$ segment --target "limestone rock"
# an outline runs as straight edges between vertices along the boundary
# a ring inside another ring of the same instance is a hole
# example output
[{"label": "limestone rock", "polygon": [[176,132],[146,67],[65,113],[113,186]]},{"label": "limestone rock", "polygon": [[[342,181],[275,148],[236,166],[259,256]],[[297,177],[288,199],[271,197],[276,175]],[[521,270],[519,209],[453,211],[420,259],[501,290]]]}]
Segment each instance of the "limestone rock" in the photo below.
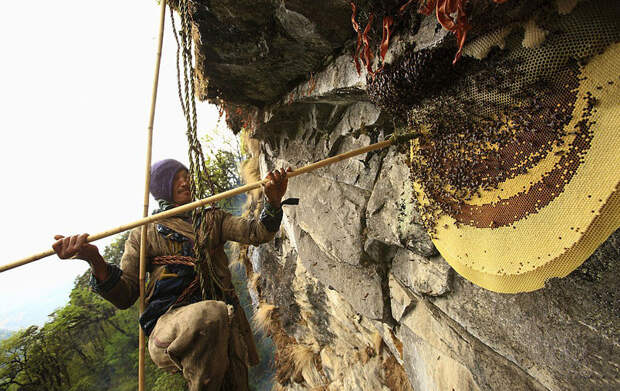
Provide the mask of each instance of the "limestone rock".
[{"label": "limestone rock", "polygon": [[310,273],[325,284],[332,287],[342,294],[356,311],[372,319],[380,319],[383,315],[383,304],[381,282],[378,276],[373,269],[358,267],[335,261],[323,252],[308,233],[300,229],[297,240],[301,262]]},{"label": "limestone rock", "polygon": [[[365,209],[366,203],[366,192],[354,186],[338,183],[311,173],[298,180],[291,180],[289,184],[290,195],[300,198],[301,207],[296,209],[296,220],[301,229],[310,235],[314,243],[326,254],[332,259],[332,263],[342,262],[352,265],[358,265],[362,257],[362,217],[358,211]],[[298,246],[301,246],[297,237]]]},{"label": "limestone rock", "polygon": [[[340,119],[334,128],[330,135],[330,147],[334,145],[336,141],[341,139],[346,136],[363,127],[372,125],[376,123],[380,115],[380,111],[374,104],[367,102],[359,102],[347,106],[344,112],[341,114]],[[364,159],[364,154],[359,157]]]},{"label": "limestone rock", "polygon": [[367,230],[368,237],[379,240],[387,244],[403,247],[401,241],[402,234],[398,222],[402,218],[401,214],[404,192],[409,182],[409,171],[406,165],[401,161],[402,155],[396,154],[395,150],[390,150],[389,154],[383,159],[382,167],[369,200],[366,212]]},{"label": "limestone rock", "polygon": [[416,300],[412,294],[405,288],[390,274],[389,279],[389,284],[391,308],[393,318],[398,322],[400,321],[403,315],[404,315],[415,306]]},{"label": "limestone rock", "polygon": [[383,343],[386,345],[394,357],[400,365],[404,365],[404,353],[402,343],[396,336],[391,328],[387,324],[376,321],[373,321],[378,333],[381,335]]},{"label": "limestone rock", "polygon": [[284,2],[267,0],[254,1],[244,0],[214,0],[193,2],[191,17],[196,22],[197,48],[197,68],[199,81],[209,79],[209,83],[203,83],[198,89],[199,97],[206,98],[224,97],[227,101],[260,104],[274,101],[286,93],[291,80],[303,78],[310,72],[321,66],[323,60],[354,34],[350,26],[350,6],[345,2],[331,2],[329,7],[314,2],[288,1]]},{"label": "limestone rock", "polygon": [[399,335],[406,341],[404,362],[415,390],[452,390],[475,391],[480,390],[468,369],[458,361],[438,350],[429,342],[415,334],[410,332],[407,327],[403,327]]},{"label": "limestone rock", "polygon": [[[371,154],[367,153],[336,163],[322,174],[323,178],[328,178],[338,182],[359,187],[367,191],[371,191],[378,171],[381,159],[376,153]],[[331,155],[335,155],[370,145],[370,138],[364,134],[357,138],[349,137],[344,137],[335,143]]]},{"label": "limestone rock", "polygon": [[497,294],[475,286],[456,274],[451,295],[432,300],[441,310],[498,353],[514,362],[551,390],[576,390],[587,389],[608,390],[615,389],[619,385],[617,376],[612,376],[620,365],[620,296],[617,288],[620,284],[620,231],[616,231],[582,266],[565,278],[550,281],[546,287],[538,291],[511,295]]},{"label": "limestone rock", "polygon": [[384,386],[387,382],[384,365],[392,354],[387,349],[375,348],[373,337],[376,332],[372,322],[357,312],[342,295],[332,288],[325,286],[321,281],[313,278],[303,264],[297,263],[294,276],[288,285],[295,293],[295,302],[299,309],[300,319],[286,329],[299,343],[309,347],[318,354],[321,365],[318,371],[311,368],[304,368],[302,375],[305,380],[304,388],[300,385],[292,385],[288,390],[305,389],[321,386],[328,390],[340,391],[375,390],[390,390]]},{"label": "limestone rock", "polygon": [[436,250],[430,238],[420,223],[419,217],[412,204],[413,198],[409,169],[404,161],[404,156],[393,149],[392,148],[383,160],[381,169],[369,200],[366,213],[367,235],[369,239],[374,239],[393,246],[404,247],[421,255],[430,256],[436,254]]},{"label": "limestone rock", "polygon": [[546,388],[534,379],[522,369],[497,353],[471,335],[464,329],[427,301],[423,300],[403,319],[397,335],[403,344],[405,368],[410,376],[414,389],[425,390],[509,390],[513,391],[546,390]]},{"label": "limestone rock", "polygon": [[450,291],[451,269],[449,265],[441,256],[426,258],[404,249],[400,249],[394,258],[392,264],[391,274],[406,287],[419,294],[434,296],[442,295]]},{"label": "limestone rock", "polygon": [[364,244],[364,251],[374,262],[379,263],[383,263],[388,264],[392,259],[396,253],[398,247],[391,246],[386,244],[382,241],[370,238],[367,238]]}]

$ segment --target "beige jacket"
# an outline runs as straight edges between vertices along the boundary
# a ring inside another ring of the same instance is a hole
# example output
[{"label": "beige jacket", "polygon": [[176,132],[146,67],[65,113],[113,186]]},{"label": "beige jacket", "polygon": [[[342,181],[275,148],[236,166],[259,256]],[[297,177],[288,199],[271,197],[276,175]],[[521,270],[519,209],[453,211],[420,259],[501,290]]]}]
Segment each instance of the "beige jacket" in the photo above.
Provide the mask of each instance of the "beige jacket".
[{"label": "beige jacket", "polygon": [[[224,251],[224,242],[233,241],[257,246],[272,240],[276,232],[271,232],[258,220],[233,216],[219,209],[209,209],[207,219],[211,221],[209,234],[211,248],[209,249],[217,276],[227,289],[234,291],[228,266],[228,259]],[[125,249],[121,262],[122,277],[112,288],[100,294],[117,307],[123,309],[130,307],[139,297],[139,268],[141,227],[132,230],[125,244]],[[147,225],[147,271],[150,275],[150,280],[157,280],[159,275],[163,270],[163,266],[151,265],[151,260],[156,256],[181,254],[180,244],[164,237],[156,231],[156,224],[161,224],[193,240],[195,237],[191,224],[177,217],[172,217]],[[250,326],[242,308],[237,308],[236,312],[242,335],[248,348],[249,365],[256,365],[259,361],[256,347]],[[151,293],[147,291],[147,305]]]}]

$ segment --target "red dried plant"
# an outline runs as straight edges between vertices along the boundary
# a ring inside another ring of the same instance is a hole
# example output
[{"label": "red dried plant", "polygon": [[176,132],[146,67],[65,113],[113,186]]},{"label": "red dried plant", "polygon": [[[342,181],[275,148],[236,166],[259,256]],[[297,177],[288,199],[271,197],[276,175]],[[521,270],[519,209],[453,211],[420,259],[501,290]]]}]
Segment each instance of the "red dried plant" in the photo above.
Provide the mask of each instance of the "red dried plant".
[{"label": "red dried plant", "polygon": [[382,40],[380,46],[380,56],[382,63],[381,67],[376,71],[378,72],[382,69],[385,61],[385,56],[387,52],[391,35],[390,28],[393,23],[393,16],[385,16],[383,19],[383,33]]},{"label": "red dried plant", "polygon": [[368,33],[372,25],[374,19],[374,15],[372,12],[369,17],[367,25],[362,34],[362,42],[364,46],[362,54],[362,61],[368,72],[368,73],[373,74],[371,61],[374,57],[370,47],[370,43],[368,37]]},{"label": "red dried plant", "polygon": [[[458,49],[452,64],[457,62],[461,56],[463,47],[468,31],[471,27],[467,21],[467,16],[464,10],[464,6],[467,0],[426,0],[426,2],[420,5],[418,12],[425,15],[429,15],[435,10],[437,19],[441,26],[456,35]],[[455,19],[450,15],[455,14]]]},{"label": "red dried plant", "polygon": [[[428,15],[435,11],[438,22],[447,30],[455,34],[458,48],[453,61],[454,65],[461,57],[463,48],[467,34],[471,27],[468,22],[465,10],[465,5],[468,0],[419,0],[418,13]],[[391,28],[395,19],[391,16],[385,16],[383,19],[383,35],[380,47],[381,66],[375,71],[373,71],[370,63],[373,56],[370,47],[367,35],[375,15],[371,13],[366,28],[362,32],[356,20],[357,7],[353,1],[351,2],[352,12],[352,25],[357,34],[357,43],[355,52],[353,56],[358,74],[361,72],[360,59],[361,59],[370,75],[374,77],[378,71],[379,73],[383,68],[386,53],[389,46],[391,34],[390,28]],[[398,15],[402,17],[408,6],[415,0],[407,0],[398,10]],[[504,3],[508,0],[492,0],[498,4]]]},{"label": "red dried plant", "polygon": [[[361,73],[360,59],[369,74],[374,78],[377,72],[380,72],[383,68],[384,63],[391,36],[391,30],[394,20],[394,16],[385,16],[382,21],[383,34],[379,50],[381,61],[381,66],[374,72],[372,68],[372,60],[374,56],[369,41],[368,34],[374,20],[374,13],[370,14],[366,27],[362,31],[356,20],[357,8],[354,2],[351,2],[352,11],[352,15],[351,19],[353,28],[357,35],[357,39],[356,48],[353,57],[358,75]],[[403,13],[407,7],[413,0],[409,0],[399,8],[399,16]]]},{"label": "red dried plant", "polygon": [[357,40],[355,52],[353,57],[358,75],[359,75],[361,71],[361,67],[359,61],[359,54],[361,43],[361,34],[360,30],[359,25],[356,20],[356,11],[357,11],[355,3],[351,2],[352,11],[352,15],[351,19],[354,31],[357,33]]},{"label": "red dried plant", "polygon": [[311,73],[310,76],[308,84],[308,90],[306,94],[306,96],[309,96],[314,90],[316,86],[316,80],[313,73]]}]

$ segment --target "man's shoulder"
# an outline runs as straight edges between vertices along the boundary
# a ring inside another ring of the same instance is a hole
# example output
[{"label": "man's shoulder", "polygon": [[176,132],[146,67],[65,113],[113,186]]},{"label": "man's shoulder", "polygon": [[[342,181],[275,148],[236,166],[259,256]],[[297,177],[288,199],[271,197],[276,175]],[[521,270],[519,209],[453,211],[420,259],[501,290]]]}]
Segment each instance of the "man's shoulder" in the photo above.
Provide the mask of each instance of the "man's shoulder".
[{"label": "man's shoulder", "polygon": [[130,230],[130,232],[128,240],[132,239],[137,237],[139,239],[141,235],[143,227],[146,226],[147,228],[147,233],[150,233],[151,231],[155,231],[156,229],[157,222],[149,222],[149,223],[135,227]]}]

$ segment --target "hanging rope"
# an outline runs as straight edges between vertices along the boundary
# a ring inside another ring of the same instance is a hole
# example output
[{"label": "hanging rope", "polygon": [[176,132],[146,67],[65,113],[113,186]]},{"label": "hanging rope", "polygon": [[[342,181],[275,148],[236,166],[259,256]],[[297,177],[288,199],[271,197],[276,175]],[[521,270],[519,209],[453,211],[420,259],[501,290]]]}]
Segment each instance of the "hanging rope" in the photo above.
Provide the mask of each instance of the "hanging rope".
[{"label": "hanging rope", "polygon": [[[177,43],[177,80],[179,97],[187,125],[187,135],[189,146],[188,154],[190,165],[190,187],[194,199],[199,199],[216,193],[210,174],[206,167],[204,156],[200,142],[197,136],[197,120],[194,84],[195,77],[193,65],[193,41],[191,35],[191,21],[189,15],[188,0],[179,0],[177,10],[181,24],[181,31],[177,30],[172,9],[170,8],[173,32]],[[194,250],[196,257],[196,271],[198,275],[203,299],[226,300],[226,290],[216,274],[212,260],[208,250],[210,246],[209,236],[210,224],[205,208],[198,208],[193,211],[193,227],[196,234],[196,240],[194,246]],[[181,74],[185,83],[181,85]],[[181,60],[183,64],[182,71],[180,65]]]}]

